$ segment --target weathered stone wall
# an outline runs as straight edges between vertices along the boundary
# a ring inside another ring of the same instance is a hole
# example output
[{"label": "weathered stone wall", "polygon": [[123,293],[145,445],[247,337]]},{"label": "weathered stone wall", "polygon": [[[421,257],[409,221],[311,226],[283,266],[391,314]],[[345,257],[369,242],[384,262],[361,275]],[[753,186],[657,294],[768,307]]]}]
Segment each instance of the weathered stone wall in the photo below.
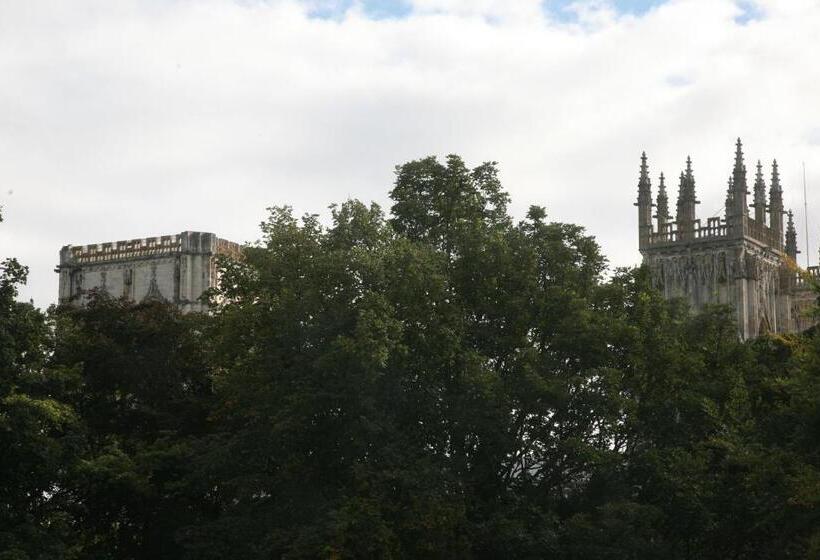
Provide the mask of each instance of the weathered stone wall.
[{"label": "weathered stone wall", "polygon": [[751,239],[704,240],[676,244],[644,251],[644,262],[649,267],[653,283],[667,298],[683,298],[695,312],[710,304],[728,305],[734,308],[740,336],[745,339],[755,337],[766,332],[790,332],[799,330],[803,323],[795,315],[795,303],[803,294],[789,280],[795,276],[784,270],[784,256],[782,252],[763,245]]},{"label": "weathered stone wall", "polygon": [[59,299],[61,303],[85,304],[92,289],[103,291],[116,298],[123,297],[138,302],[154,299],[172,302],[185,311],[205,311],[206,307],[199,299],[205,290],[217,284],[217,273],[214,257],[219,254],[239,255],[239,245],[219,238],[213,233],[187,231],[175,235],[80,246],[65,246],[60,250],[59,278]]}]

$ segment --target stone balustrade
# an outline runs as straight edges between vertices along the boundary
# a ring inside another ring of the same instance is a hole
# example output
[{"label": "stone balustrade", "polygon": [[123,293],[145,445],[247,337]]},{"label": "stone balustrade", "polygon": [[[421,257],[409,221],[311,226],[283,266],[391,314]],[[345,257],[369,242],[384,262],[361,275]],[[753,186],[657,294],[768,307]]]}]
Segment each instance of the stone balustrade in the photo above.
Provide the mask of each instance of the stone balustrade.
[{"label": "stone balustrade", "polygon": [[[649,237],[649,245],[665,245],[679,242],[684,243],[701,240],[705,241],[729,238],[729,226],[723,219],[716,217],[707,219],[705,226],[699,218],[693,222],[693,228],[688,236],[683,235],[684,231],[677,222],[672,222],[662,225],[658,231],[653,231]],[[783,245],[782,239],[778,239],[776,234],[767,226],[749,218],[745,221],[744,232],[745,236],[758,241],[767,246],[782,249]]]},{"label": "stone balustrade", "polygon": [[811,266],[806,269],[797,270],[794,274],[794,284],[795,288],[809,290],[813,289],[820,281],[820,266]]},{"label": "stone balustrade", "polygon": [[[694,221],[692,239],[701,240],[726,238],[728,234],[726,224],[719,218],[708,218],[706,225],[702,225],[702,221],[698,219]],[[681,235],[681,230],[676,222],[672,222],[664,225],[660,231],[654,232],[650,235],[650,245],[656,245],[674,243],[679,241],[684,242],[691,240],[691,239],[684,239]]]}]

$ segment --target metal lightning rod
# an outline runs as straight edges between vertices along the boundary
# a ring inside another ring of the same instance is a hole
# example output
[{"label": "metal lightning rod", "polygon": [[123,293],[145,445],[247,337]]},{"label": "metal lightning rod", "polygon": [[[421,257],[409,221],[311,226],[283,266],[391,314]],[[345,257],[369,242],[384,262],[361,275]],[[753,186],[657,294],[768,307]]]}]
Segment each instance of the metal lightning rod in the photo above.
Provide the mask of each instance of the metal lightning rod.
[{"label": "metal lightning rod", "polygon": [[810,265],[809,234],[808,225],[807,202],[806,173],[805,162],[802,162],[803,170],[804,210],[804,218],[806,241],[806,252],[807,270]]}]

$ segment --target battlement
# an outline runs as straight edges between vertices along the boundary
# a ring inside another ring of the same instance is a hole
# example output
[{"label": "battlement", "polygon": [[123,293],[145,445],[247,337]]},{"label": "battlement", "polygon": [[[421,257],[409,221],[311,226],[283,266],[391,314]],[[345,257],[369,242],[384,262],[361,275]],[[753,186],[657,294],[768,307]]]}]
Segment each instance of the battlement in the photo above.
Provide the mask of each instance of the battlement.
[{"label": "battlement", "polygon": [[77,264],[123,260],[145,257],[151,257],[175,253],[180,250],[180,239],[178,235],[165,236],[145,238],[76,246],[69,245],[64,247],[60,253],[66,252],[68,256],[68,261]]},{"label": "battlement", "polygon": [[224,254],[234,256],[239,255],[240,247],[237,243],[218,238],[211,233],[186,231],[178,234],[84,245],[79,246],[65,245],[60,252],[60,266],[74,266],[95,263],[114,262],[168,256],[183,253]]}]

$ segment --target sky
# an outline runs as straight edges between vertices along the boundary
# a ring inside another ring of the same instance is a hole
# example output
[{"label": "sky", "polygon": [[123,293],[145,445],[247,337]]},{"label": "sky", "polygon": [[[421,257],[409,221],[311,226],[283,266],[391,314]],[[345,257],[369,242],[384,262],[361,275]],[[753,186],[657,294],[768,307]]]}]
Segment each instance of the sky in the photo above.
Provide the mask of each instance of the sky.
[{"label": "sky", "polygon": [[[787,205],[797,210],[801,249],[806,249],[803,222],[803,161],[807,170],[809,261],[817,265],[820,242],[820,68],[815,59],[820,49],[820,5],[814,0],[578,0],[29,0],[0,0],[0,206],[0,258],[15,256],[31,269],[20,297],[45,307],[56,300],[59,247],[200,230],[240,242],[255,242],[268,206],[285,205],[327,218],[329,204],[355,198],[388,206],[395,165],[425,156],[459,154],[471,165],[497,160],[515,218],[521,218],[532,203],[545,207],[551,220],[579,223],[598,239],[612,267],[639,264],[636,197],[640,153],[646,150],[654,187],[660,172],[675,178],[692,155],[702,219],[721,212],[737,136],[742,137],[750,171],[759,157],[768,168],[773,157],[779,161]],[[678,187],[671,180],[672,205]]]}]

